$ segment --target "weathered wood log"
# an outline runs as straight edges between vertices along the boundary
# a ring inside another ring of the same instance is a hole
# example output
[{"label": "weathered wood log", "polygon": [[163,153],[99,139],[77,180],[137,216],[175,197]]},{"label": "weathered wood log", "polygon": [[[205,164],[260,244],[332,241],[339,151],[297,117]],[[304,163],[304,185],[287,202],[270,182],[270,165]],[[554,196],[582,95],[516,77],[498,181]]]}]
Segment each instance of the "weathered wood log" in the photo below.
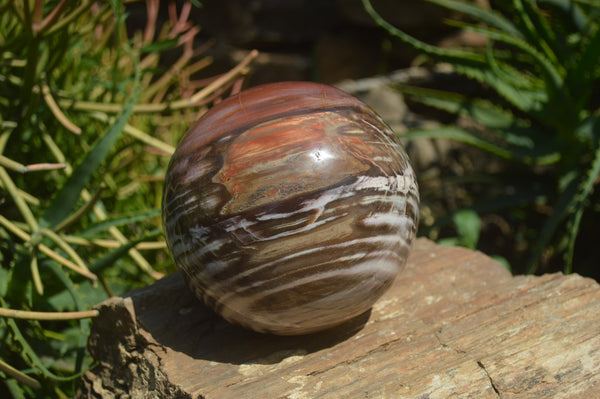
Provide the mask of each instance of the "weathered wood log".
[{"label": "weathered wood log", "polygon": [[545,398],[600,397],[600,284],[577,275],[513,276],[500,265],[481,253],[459,248],[439,246],[421,238],[415,244],[407,265],[392,287],[369,313],[326,332],[297,337],[280,337],[255,333],[228,324],[197,301],[176,273],[146,288],[134,291],[125,297],[111,299],[99,305],[100,315],[94,320],[88,348],[100,364],[84,376],[78,397],[253,398],[432,398],[471,397],[475,398],[518,397]]}]

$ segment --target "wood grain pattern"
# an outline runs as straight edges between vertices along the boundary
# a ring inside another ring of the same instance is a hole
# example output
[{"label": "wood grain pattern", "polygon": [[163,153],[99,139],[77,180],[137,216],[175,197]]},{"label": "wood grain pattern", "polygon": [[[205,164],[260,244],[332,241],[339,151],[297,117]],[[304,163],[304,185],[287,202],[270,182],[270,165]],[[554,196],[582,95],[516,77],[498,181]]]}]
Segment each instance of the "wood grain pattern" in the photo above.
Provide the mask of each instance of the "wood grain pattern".
[{"label": "wood grain pattern", "polygon": [[219,318],[188,293],[180,276],[173,275],[123,298],[114,298],[98,306],[101,315],[93,321],[89,348],[99,365],[85,376],[79,397],[108,397],[125,393],[133,397],[214,399],[242,397],[261,398],[464,398],[599,398],[600,391],[600,284],[577,275],[512,276],[500,265],[481,253],[459,248],[438,246],[424,239],[418,239],[402,273],[371,311],[360,318],[332,330],[306,336],[281,337],[254,333],[231,325]]},{"label": "wood grain pattern", "polygon": [[246,91],[215,106],[182,141],[171,161],[165,182],[163,209],[165,233],[170,252],[197,296],[229,321],[260,331],[286,335],[308,333],[331,327],[363,313],[387,290],[404,264],[416,230],[419,202],[416,178],[405,153],[389,127],[363,103],[338,89],[318,84],[289,82],[266,85]]}]

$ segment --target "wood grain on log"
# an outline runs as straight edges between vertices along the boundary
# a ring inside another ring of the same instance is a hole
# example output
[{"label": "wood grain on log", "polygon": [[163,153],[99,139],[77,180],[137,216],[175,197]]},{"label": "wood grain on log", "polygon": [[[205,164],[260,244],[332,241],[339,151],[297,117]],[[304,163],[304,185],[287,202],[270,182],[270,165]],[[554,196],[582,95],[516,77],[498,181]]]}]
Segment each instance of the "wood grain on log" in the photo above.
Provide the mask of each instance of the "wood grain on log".
[{"label": "wood grain on log", "polygon": [[88,348],[100,364],[84,376],[79,397],[252,398],[434,398],[465,397],[481,398],[514,397],[548,398],[600,397],[600,284],[577,275],[513,276],[500,265],[481,253],[459,248],[439,246],[425,239],[418,239],[415,244],[407,265],[391,288],[369,313],[327,332],[297,337],[281,337],[257,334],[228,324],[197,301],[191,294],[177,273],[122,298],[113,298],[99,305],[100,315],[93,322]]}]

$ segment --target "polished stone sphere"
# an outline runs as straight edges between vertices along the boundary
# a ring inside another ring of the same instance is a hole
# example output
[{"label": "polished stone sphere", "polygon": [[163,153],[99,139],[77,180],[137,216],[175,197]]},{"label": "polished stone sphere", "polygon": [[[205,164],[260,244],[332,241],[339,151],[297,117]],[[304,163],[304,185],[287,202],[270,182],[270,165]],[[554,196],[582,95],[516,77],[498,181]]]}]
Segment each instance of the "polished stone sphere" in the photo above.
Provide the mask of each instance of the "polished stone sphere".
[{"label": "polished stone sphere", "polygon": [[209,110],[182,140],[170,162],[165,181],[163,199],[163,223],[168,247],[185,280],[198,297],[228,321],[257,331],[285,335],[306,334],[333,327],[367,311],[390,286],[405,262],[416,230],[419,210],[419,197],[416,179],[405,152],[388,126],[366,105],[352,96],[333,87],[308,82],[284,82],[255,87],[222,101]]}]

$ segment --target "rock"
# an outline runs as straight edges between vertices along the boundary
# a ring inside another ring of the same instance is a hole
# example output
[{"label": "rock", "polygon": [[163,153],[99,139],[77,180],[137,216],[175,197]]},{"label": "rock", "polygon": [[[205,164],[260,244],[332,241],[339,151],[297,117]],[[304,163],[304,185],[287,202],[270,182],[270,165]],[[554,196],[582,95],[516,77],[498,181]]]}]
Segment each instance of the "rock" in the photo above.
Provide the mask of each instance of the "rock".
[{"label": "rock", "polygon": [[577,275],[512,276],[504,267],[481,253],[460,248],[439,246],[425,239],[417,239],[406,267],[387,294],[367,314],[323,333],[297,337],[281,337],[257,334],[228,324],[197,301],[185,286],[180,276],[175,274],[121,298],[114,298],[99,305],[100,315],[93,322],[89,348],[99,365],[84,375],[78,397],[185,398],[231,398],[235,397],[302,398],[374,397],[378,398],[421,397],[437,398],[458,397],[496,398],[501,397],[599,397],[600,390],[600,284]]}]

